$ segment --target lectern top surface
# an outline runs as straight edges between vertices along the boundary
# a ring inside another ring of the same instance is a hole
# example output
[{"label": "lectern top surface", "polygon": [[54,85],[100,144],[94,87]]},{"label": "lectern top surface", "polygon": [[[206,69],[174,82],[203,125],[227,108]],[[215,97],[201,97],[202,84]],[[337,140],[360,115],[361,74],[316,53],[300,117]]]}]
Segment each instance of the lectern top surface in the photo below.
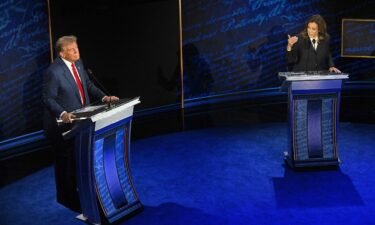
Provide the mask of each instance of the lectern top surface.
[{"label": "lectern top surface", "polygon": [[89,106],[83,107],[85,108],[78,109],[72,112],[77,118],[84,117],[91,117],[99,113],[115,108],[135,100],[139,99],[139,97],[135,97],[137,98],[129,98],[121,99],[117,102],[110,105],[102,103],[95,103]]},{"label": "lectern top surface", "polygon": [[307,71],[305,72],[279,72],[279,76],[284,78],[288,81],[300,81],[307,80],[305,81],[312,80],[328,80],[343,79],[347,79],[349,78],[349,74],[345,73],[331,73],[327,71]]}]

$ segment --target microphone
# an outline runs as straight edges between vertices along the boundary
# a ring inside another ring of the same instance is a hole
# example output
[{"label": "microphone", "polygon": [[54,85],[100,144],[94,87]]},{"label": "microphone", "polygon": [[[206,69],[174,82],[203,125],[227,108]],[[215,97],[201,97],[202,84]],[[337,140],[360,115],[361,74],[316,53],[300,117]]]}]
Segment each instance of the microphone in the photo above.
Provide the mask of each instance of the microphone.
[{"label": "microphone", "polygon": [[[101,87],[100,88],[107,96],[111,96],[110,92],[102,85],[93,73],[91,69],[89,68],[86,69],[88,74],[89,74],[90,78],[94,80],[97,85]],[[111,103],[109,101],[108,105],[109,109],[111,107]]]}]

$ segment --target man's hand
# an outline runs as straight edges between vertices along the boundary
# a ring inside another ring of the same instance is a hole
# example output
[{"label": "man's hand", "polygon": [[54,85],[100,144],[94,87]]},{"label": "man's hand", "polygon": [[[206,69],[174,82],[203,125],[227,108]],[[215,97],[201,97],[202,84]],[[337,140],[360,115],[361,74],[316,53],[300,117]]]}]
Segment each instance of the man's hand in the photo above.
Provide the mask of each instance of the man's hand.
[{"label": "man's hand", "polygon": [[120,100],[119,99],[117,96],[105,96],[103,99],[104,102],[107,103],[114,103]]},{"label": "man's hand", "polygon": [[338,69],[334,67],[330,67],[329,70],[331,73],[340,73],[342,72]]},{"label": "man's hand", "polygon": [[72,123],[73,120],[76,116],[75,115],[71,113],[65,112],[61,117],[61,118],[64,124],[65,123]]}]

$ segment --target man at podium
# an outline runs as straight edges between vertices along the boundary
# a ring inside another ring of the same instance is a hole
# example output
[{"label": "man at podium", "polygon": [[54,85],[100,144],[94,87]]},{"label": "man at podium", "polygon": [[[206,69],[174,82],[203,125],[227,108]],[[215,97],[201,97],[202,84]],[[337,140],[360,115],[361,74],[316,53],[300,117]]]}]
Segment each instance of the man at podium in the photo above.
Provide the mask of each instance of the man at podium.
[{"label": "man at podium", "polygon": [[336,73],[340,73],[341,71],[334,67],[334,65],[330,51],[330,37],[327,32],[327,28],[326,23],[322,16],[318,15],[313,15],[307,21],[304,29],[301,33],[296,36],[292,36],[288,35],[287,55],[287,59],[288,63],[293,65],[293,72],[308,71],[327,71]]},{"label": "man at podium", "polygon": [[[115,96],[108,96],[91,82],[85,70],[81,60],[77,43],[77,38],[74,36],[63,36],[57,40],[55,48],[58,56],[46,71],[44,75],[43,94],[43,102],[45,107],[44,126],[45,134],[50,141],[54,151],[55,161],[55,174],[57,197],[57,201],[63,205],[75,211],[80,211],[80,207],[76,184],[75,170],[74,149],[74,138],[67,140],[63,140],[62,133],[67,129],[65,125],[71,123],[75,117],[71,112],[90,104],[90,95],[95,99],[92,100],[108,103],[119,101],[119,98]],[[59,119],[65,124],[62,126],[57,126],[57,119]]]}]

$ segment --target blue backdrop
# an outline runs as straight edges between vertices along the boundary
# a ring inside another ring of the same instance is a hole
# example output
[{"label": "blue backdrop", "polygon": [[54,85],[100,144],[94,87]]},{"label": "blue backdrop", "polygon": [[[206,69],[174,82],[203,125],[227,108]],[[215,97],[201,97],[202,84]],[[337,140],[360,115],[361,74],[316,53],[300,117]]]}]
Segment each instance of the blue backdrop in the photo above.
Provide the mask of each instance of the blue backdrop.
[{"label": "blue backdrop", "polygon": [[0,88],[1,92],[0,97],[0,141],[12,137],[42,129],[42,104],[41,100],[42,78],[42,71],[50,64],[50,54],[48,25],[47,0],[7,0],[0,3]]},{"label": "blue backdrop", "polygon": [[347,17],[364,18],[373,16],[370,10],[375,7],[374,1],[351,1],[303,0],[225,0],[221,1],[211,0],[204,1],[198,0],[182,0],[183,41],[184,71],[184,87],[185,99],[250,90],[260,88],[266,88],[278,86],[280,82],[277,75],[278,71],[287,71],[287,66],[285,58],[285,52],[288,34],[295,35],[303,29],[305,21],[312,15],[320,14],[326,19],[331,37],[331,49],[336,65],[343,71],[351,74],[351,79],[355,80],[375,70],[375,63],[370,60],[346,60],[340,59],[341,35],[341,19]]},{"label": "blue backdrop", "polygon": [[[350,0],[337,1],[319,0],[270,0],[266,1],[254,0],[181,0],[182,4],[184,74],[184,96],[187,100],[202,97],[275,87],[281,85],[276,72],[287,70],[285,55],[286,38],[288,34],[294,35],[300,32],[307,18],[314,14],[321,13],[328,22],[328,32],[332,35],[331,48],[337,68],[350,74],[350,80],[374,79],[375,64],[372,59],[340,58],[341,36],[341,19],[346,18],[372,18],[375,0],[354,1]],[[58,22],[54,30],[60,29],[59,35],[75,33],[79,30],[86,35],[82,40],[81,51],[100,60],[96,61],[87,60],[88,65],[97,65],[105,68],[97,74],[105,74],[105,85],[109,90],[117,89],[122,91],[122,97],[140,95],[146,108],[151,106],[156,107],[170,102],[174,103],[180,100],[180,79],[177,62],[175,49],[165,47],[155,48],[156,43],[166,37],[178,41],[178,36],[172,38],[166,30],[173,28],[160,25],[166,23],[153,23],[150,12],[166,13],[177,9],[175,1],[159,1],[160,7],[155,10],[153,5],[146,3],[136,5],[139,11],[148,9],[142,20],[131,20],[121,17],[124,13],[124,9],[133,9],[133,4],[124,3],[119,5],[107,3],[84,4],[80,2],[75,5],[75,16],[70,15],[70,5],[63,0],[56,11],[63,14],[56,14],[52,21]],[[2,0],[0,6],[0,141],[42,129],[42,113],[41,106],[42,72],[50,63],[50,54],[48,30],[47,0]],[[101,48],[91,48],[98,42],[93,37],[103,38],[107,33],[94,29],[99,21],[107,22],[103,26],[109,34],[114,28],[116,35],[110,37],[110,47],[100,45]],[[107,61],[97,56],[112,54],[119,57],[126,52],[135,53],[138,59],[117,57],[122,63],[114,66],[110,57]],[[175,77],[169,82],[172,86],[163,91],[157,84],[162,74],[166,77]],[[84,23],[72,28],[73,21],[66,22],[71,19],[77,19]],[[96,18],[93,28],[84,29],[92,18]],[[129,20],[129,24],[121,30],[121,24]],[[142,33],[148,27],[141,24],[149,24],[151,31]],[[105,13],[96,13],[95,9],[102,10],[106,9]],[[88,14],[92,16],[85,19],[79,17]],[[111,21],[115,21],[114,26],[107,26]],[[138,37],[150,37],[147,41]],[[110,64],[111,72],[105,72]],[[128,46],[137,46],[130,51]],[[174,7],[163,7],[172,3]],[[157,65],[171,61],[161,67]],[[87,43],[92,38],[95,43]],[[162,51],[169,52],[163,56]],[[148,86],[144,87],[146,78]],[[118,44],[125,40],[124,45]],[[177,23],[178,18],[172,18]],[[128,62],[125,67],[123,61]]]},{"label": "blue backdrop", "polygon": [[371,57],[375,58],[375,46],[374,42],[375,38],[375,20],[368,20],[348,19],[343,20],[342,31],[343,35],[342,46],[342,55],[346,56],[361,57]]}]

